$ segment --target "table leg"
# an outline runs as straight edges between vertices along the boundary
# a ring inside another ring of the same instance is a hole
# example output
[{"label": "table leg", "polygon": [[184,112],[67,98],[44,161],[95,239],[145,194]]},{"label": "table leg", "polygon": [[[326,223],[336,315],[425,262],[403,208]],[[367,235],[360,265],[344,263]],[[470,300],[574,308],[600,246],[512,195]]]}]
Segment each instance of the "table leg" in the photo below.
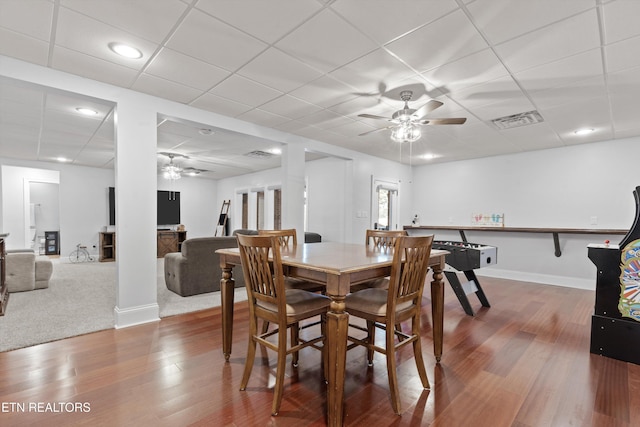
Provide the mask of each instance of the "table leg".
[{"label": "table leg", "polygon": [[326,345],[328,350],[326,353],[328,360],[328,390],[327,403],[328,407],[327,416],[329,426],[342,426],[343,422],[343,408],[344,382],[346,366],[346,351],[349,314],[345,312],[344,296],[339,297],[331,296],[333,300],[327,315],[327,321],[326,328],[327,338]]},{"label": "table leg", "polygon": [[233,324],[234,292],[235,283],[232,277],[232,266],[224,266],[222,269],[222,277],[220,285],[221,293],[222,321],[223,345],[223,351],[225,359],[228,363],[231,353],[232,346]]},{"label": "table leg", "polygon": [[444,303],[444,284],[442,279],[443,277],[443,265],[433,267],[433,279],[431,283],[432,314],[434,347],[434,354],[437,362],[440,362],[443,350],[443,325]]}]

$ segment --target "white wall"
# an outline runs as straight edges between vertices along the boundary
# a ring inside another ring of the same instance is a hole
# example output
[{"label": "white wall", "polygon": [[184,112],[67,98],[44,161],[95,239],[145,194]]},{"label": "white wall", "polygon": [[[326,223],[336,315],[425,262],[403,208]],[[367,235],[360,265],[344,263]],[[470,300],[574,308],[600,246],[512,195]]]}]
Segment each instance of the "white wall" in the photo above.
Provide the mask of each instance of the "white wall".
[{"label": "white wall", "polygon": [[[7,249],[28,247],[28,244],[17,238],[24,229],[24,204],[22,193],[24,179],[39,181],[52,174],[60,181],[59,191],[61,256],[67,256],[79,242],[85,245],[91,254],[98,255],[99,232],[109,223],[108,212],[108,188],[114,186],[114,171],[110,169],[92,168],[65,164],[23,161],[12,159],[0,158],[3,172],[3,184],[2,193],[3,205],[7,210],[2,214],[3,224],[2,231],[12,233],[7,240]],[[217,204],[216,189],[218,184],[214,180],[186,177],[174,183],[173,190],[181,192],[181,222],[185,225],[189,238],[209,236],[213,235],[220,208]],[[158,176],[158,190],[171,190],[169,182]]]},{"label": "white wall", "polygon": [[217,204],[217,181],[195,177],[184,177],[172,183],[169,182],[161,176],[158,176],[158,190],[179,191],[181,198],[181,222],[185,227],[188,238],[213,236],[218,219],[220,208]]},{"label": "white wall", "polygon": [[[504,213],[506,227],[592,228],[629,229],[633,222],[635,207],[632,192],[640,183],[635,177],[640,156],[640,137],[497,157],[423,166],[414,168],[415,193],[413,208],[419,214],[421,225],[471,225],[470,218],[473,212]],[[497,267],[480,270],[481,274],[591,289],[595,289],[595,267],[587,258],[587,244],[603,242],[606,238],[615,244],[622,239],[623,235],[560,235],[562,257],[555,257],[552,234],[466,231],[468,241],[499,247]],[[436,232],[436,238],[460,240],[458,232]],[[428,198],[420,196],[420,188],[429,188]],[[597,224],[592,224],[592,217],[597,217]]]},{"label": "white wall", "polygon": [[29,248],[31,242],[26,238],[30,220],[30,182],[50,183],[57,184],[61,178],[59,172],[50,168],[36,168],[19,165],[12,165],[8,163],[2,163],[2,233],[10,233],[6,240],[6,250]]}]

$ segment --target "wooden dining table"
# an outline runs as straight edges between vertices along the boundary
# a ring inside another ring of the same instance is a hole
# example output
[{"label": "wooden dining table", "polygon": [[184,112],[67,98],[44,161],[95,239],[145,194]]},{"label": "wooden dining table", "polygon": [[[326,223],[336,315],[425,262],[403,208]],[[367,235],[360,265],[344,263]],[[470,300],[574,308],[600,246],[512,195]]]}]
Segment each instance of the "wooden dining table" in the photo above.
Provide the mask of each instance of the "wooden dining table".
[{"label": "wooden dining table", "polygon": [[[345,296],[350,292],[351,286],[390,275],[393,252],[368,245],[331,242],[321,242],[285,247],[281,250],[283,269],[286,276],[298,278],[326,285],[326,295],[332,299],[326,319],[326,343],[328,362],[328,370],[327,421],[329,426],[341,426],[343,422],[343,402],[348,323],[349,316],[345,309]],[[232,347],[234,292],[234,281],[232,275],[232,267],[241,263],[238,248],[215,250],[219,254],[222,273],[221,283],[223,350],[225,361],[229,361]],[[443,345],[443,319],[444,297],[443,270],[445,266],[445,256],[449,253],[444,250],[432,250],[430,260],[432,270],[431,295],[434,353],[437,362],[441,360]]]}]

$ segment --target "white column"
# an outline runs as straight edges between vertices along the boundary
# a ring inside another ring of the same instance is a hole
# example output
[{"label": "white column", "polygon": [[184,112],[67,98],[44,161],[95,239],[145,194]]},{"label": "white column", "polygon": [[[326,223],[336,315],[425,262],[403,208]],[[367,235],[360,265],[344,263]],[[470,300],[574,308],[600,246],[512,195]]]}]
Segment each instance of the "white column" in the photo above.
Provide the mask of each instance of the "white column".
[{"label": "white column", "polygon": [[298,237],[298,243],[304,243],[304,197],[305,175],[305,153],[304,146],[300,144],[288,144],[283,148],[282,156],[282,228],[296,228]]},{"label": "white column", "polygon": [[157,302],[157,245],[156,207],[157,175],[157,132],[156,128],[157,114],[149,105],[139,100],[128,98],[118,102],[116,113],[116,155],[115,174],[116,208],[116,282],[117,292],[115,312],[115,324],[117,328],[159,320],[159,308]]}]

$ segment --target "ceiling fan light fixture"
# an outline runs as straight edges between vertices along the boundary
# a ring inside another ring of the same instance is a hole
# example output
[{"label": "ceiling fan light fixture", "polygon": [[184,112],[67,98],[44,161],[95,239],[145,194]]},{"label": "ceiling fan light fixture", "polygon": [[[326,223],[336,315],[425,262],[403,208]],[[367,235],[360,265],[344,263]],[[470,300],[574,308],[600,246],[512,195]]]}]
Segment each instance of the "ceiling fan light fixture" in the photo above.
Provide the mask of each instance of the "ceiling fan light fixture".
[{"label": "ceiling fan light fixture", "polygon": [[399,143],[410,142],[414,142],[421,138],[421,132],[419,126],[414,125],[410,123],[403,123],[393,128],[392,127],[391,137],[392,141]]},{"label": "ceiling fan light fixture", "polygon": [[173,163],[174,154],[170,153],[162,153],[163,155],[167,155],[170,159],[169,163],[162,168],[163,176],[166,179],[173,181],[180,179],[182,176],[183,169]]}]

